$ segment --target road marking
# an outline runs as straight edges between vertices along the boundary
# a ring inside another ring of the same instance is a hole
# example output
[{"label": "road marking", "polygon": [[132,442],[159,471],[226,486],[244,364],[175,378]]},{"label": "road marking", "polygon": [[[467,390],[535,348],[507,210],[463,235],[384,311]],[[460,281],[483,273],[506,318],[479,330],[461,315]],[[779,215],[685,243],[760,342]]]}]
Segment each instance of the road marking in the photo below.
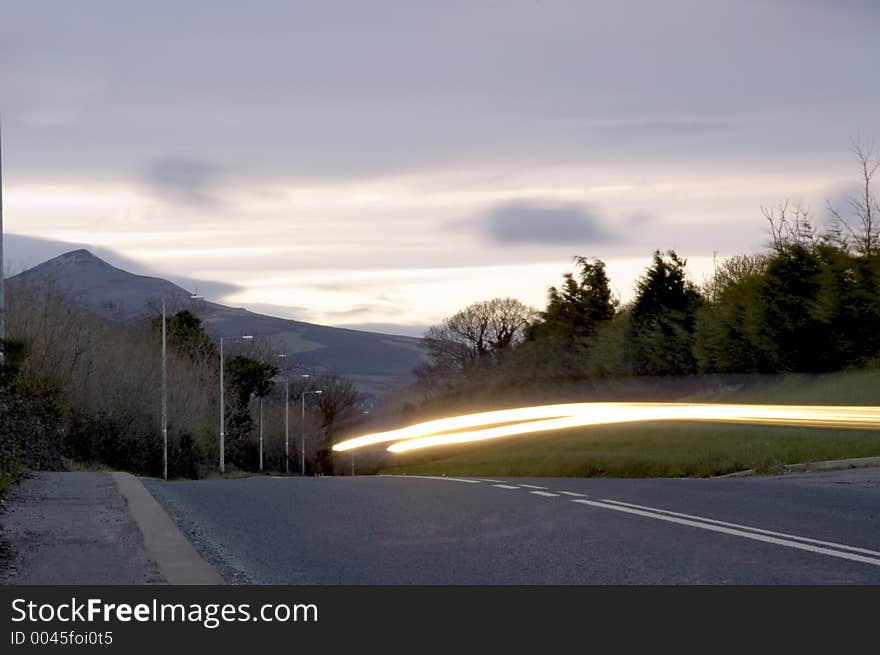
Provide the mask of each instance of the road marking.
[{"label": "road marking", "polygon": [[571,502],[622,512],[693,527],[741,537],[829,556],[880,566],[880,558],[874,558],[850,552],[840,551],[767,535],[711,524],[659,513],[646,511],[610,502],[600,502],[582,499],[575,499]]},{"label": "road marking", "polygon": [[558,493],[570,496],[579,497],[583,497],[583,498],[587,497],[587,495],[574,492],[565,491],[561,491]]},{"label": "road marking", "polygon": [[427,479],[449,481],[454,481],[459,482],[477,484],[481,482],[479,480],[455,478],[443,476],[428,476],[408,475],[403,476],[390,476],[393,477],[410,478]]},{"label": "road marking", "polygon": [[525,484],[521,484],[517,486],[519,486],[524,488],[537,489],[544,490],[548,488],[544,486],[540,486]]},{"label": "road marking", "polygon": [[519,487],[511,485],[501,484],[495,484],[494,487],[505,489],[519,489]]},{"label": "road marking", "polygon": [[560,495],[559,494],[543,491],[532,491],[529,493],[536,495],[547,497],[557,497]]},{"label": "road marking", "polygon": [[487,479],[481,479],[479,480],[483,482],[496,483],[502,483],[506,481]]},{"label": "road marking", "polygon": [[602,498],[602,502],[606,502],[633,508],[676,516],[713,524],[736,528],[769,535],[785,538],[862,553],[869,555],[880,557],[880,552],[868,549],[804,537],[728,522],[656,508]]}]

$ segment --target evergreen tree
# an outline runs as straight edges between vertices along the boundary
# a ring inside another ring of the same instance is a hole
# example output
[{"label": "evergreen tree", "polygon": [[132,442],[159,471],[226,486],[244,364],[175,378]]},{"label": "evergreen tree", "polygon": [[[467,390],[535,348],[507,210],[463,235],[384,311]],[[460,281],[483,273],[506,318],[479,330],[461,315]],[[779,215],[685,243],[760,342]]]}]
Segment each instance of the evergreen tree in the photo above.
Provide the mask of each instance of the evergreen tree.
[{"label": "evergreen tree", "polygon": [[686,260],[682,259],[672,250],[663,255],[659,251],[655,251],[652,264],[638,282],[631,315],[630,342],[634,370],[637,374],[648,375],[686,374],[695,372],[697,367],[694,349],[697,311],[703,301],[694,284],[687,279],[685,271]]},{"label": "evergreen tree", "polygon": [[578,257],[574,260],[579,268],[578,279],[571,273],[565,273],[560,289],[551,286],[548,292],[548,306],[541,314],[541,319],[530,328],[529,335],[532,339],[549,337],[567,340],[590,339],[594,337],[600,324],[613,318],[618,303],[611,292],[604,262],[597,259],[589,260],[584,257]]}]

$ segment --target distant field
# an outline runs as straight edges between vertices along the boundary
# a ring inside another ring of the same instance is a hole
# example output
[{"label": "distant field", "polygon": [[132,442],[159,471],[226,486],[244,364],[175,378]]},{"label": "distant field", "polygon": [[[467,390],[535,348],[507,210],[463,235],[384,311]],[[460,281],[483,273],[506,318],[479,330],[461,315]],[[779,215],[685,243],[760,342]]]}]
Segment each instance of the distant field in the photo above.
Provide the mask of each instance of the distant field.
[{"label": "distant field", "polygon": [[[552,433],[508,438],[497,442],[394,456],[386,460],[400,463],[381,470],[386,473],[437,474],[472,476],[559,476],[696,477],[720,475],[748,469],[771,473],[786,464],[855,457],[880,456],[880,431],[849,430],[667,422],[580,428]],[[723,388],[691,397],[696,402],[754,402],[767,403],[880,405],[880,371],[858,371],[821,376],[790,376],[772,383],[751,385],[745,389]]]}]

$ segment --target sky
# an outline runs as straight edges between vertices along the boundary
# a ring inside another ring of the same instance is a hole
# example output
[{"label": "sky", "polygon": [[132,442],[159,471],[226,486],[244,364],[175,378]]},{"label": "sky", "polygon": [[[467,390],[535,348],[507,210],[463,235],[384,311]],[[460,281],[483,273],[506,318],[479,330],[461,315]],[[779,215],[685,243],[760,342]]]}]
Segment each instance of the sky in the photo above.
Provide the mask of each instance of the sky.
[{"label": "sky", "polygon": [[870,0],[677,0],[396,2],[58,2],[0,0],[0,74],[7,274],[81,245],[136,272],[160,274],[220,302],[299,320],[412,334],[475,301],[509,295],[540,309],[576,255],[603,259],[618,297],[626,302],[654,250],[674,249],[688,260],[689,274],[698,284],[711,273],[714,258],[763,249],[769,239],[761,209],[789,200],[803,203],[819,225],[827,219],[826,202],[842,206],[859,179],[851,144],[880,138],[876,74],[880,51],[880,4]]}]

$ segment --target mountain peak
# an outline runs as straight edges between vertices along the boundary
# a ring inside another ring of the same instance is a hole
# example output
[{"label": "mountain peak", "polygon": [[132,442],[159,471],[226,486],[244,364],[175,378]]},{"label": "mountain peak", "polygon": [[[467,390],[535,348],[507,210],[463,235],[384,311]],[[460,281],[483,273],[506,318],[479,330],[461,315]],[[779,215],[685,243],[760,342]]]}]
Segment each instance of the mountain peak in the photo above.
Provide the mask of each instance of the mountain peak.
[{"label": "mountain peak", "polygon": [[79,249],[67,252],[60,255],[55,258],[57,260],[77,263],[98,262],[106,263],[87,249]]}]

